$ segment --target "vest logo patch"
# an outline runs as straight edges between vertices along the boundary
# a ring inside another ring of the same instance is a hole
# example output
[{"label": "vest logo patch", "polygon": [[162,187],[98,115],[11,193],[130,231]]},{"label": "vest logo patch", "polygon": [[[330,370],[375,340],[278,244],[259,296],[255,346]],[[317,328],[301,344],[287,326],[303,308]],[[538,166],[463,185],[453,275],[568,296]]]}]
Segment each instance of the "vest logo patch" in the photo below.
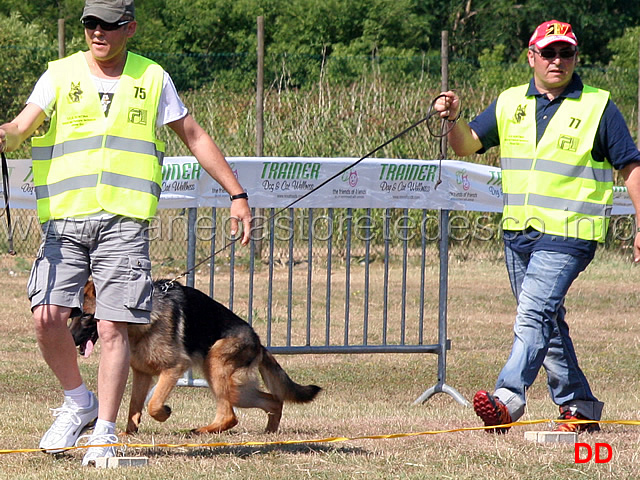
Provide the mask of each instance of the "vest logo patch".
[{"label": "vest logo patch", "polygon": [[129,108],[128,115],[128,122],[133,124],[146,125],[147,123],[148,114],[147,110],[145,110],[138,108]]},{"label": "vest logo patch", "polygon": [[579,138],[566,135],[560,135],[557,145],[559,149],[572,152],[576,152],[578,147],[579,142]]},{"label": "vest logo patch", "polygon": [[71,82],[70,90],[68,96],[68,98],[69,102],[74,103],[78,103],[81,101],[81,97],[83,93],[83,92],[80,86],[80,82],[75,83]]},{"label": "vest logo patch", "polygon": [[526,116],[526,105],[524,105],[524,107],[521,103],[516,109],[513,119],[513,123],[519,124],[523,121]]}]

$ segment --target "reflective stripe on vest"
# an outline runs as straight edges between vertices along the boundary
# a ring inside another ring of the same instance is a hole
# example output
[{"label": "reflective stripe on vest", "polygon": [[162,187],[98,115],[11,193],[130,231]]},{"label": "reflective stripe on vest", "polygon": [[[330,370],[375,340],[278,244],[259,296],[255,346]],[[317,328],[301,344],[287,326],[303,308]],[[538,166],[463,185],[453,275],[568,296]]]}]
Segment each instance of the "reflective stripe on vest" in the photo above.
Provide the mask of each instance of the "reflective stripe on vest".
[{"label": "reflective stripe on vest", "polygon": [[164,144],[156,138],[156,118],[165,74],[160,66],[143,57],[129,53],[107,117],[103,114],[98,93],[90,74],[83,52],[79,52],[66,58],[49,63],[49,71],[56,93],[56,106],[48,132],[44,136],[34,138],[32,152],[35,190],[40,221],[83,215],[104,211],[133,218],[148,219],[154,215],[160,195],[162,178],[161,171],[164,154]]},{"label": "reflective stripe on vest", "polygon": [[[53,146],[32,147],[32,160],[48,160],[68,154],[101,148],[104,137],[98,136],[89,138],[76,140],[69,140]],[[141,140],[111,136],[106,136],[105,147],[111,149],[128,151],[134,153],[140,153],[155,156],[158,160],[158,164],[163,165],[164,152],[157,150],[155,143]]]},{"label": "reflective stripe on vest", "polygon": [[103,172],[101,178],[101,183],[105,185],[110,185],[116,187],[139,191],[152,195],[159,199],[161,192],[161,187],[154,182],[134,177],[108,172]]},{"label": "reflective stripe on vest", "polygon": [[[36,199],[44,199],[64,193],[85,188],[97,187],[99,175],[95,174],[92,175],[80,176],[73,177],[53,184],[37,186],[35,188]],[[147,193],[159,198],[161,193],[161,187],[154,182],[138,178],[107,172],[103,172],[99,183],[116,187],[125,188],[142,192]]]},{"label": "reflective stripe on vest", "polygon": [[[602,216],[609,216],[611,212],[611,206],[599,204],[592,204],[585,202],[580,202],[564,199],[559,199],[556,197],[551,197],[530,193],[528,196],[528,204],[539,207],[577,212],[585,215]],[[504,194],[505,202],[512,206],[525,206],[526,194]]]},{"label": "reflective stripe on vest", "polygon": [[579,99],[565,98],[536,146],[536,97],[526,97],[528,84],[506,90],[500,96],[496,105],[501,151],[502,181],[504,195],[503,228],[507,230],[520,230],[535,223],[546,233],[604,242],[613,198],[613,170],[608,162],[596,162],[591,154],[599,123],[609,98],[608,92],[585,86]]},{"label": "reflective stripe on vest", "polygon": [[98,174],[91,174],[93,175],[77,176],[51,184],[36,186],[35,189],[36,199],[44,199],[67,192],[80,189],[94,187],[97,185],[98,179]]},{"label": "reflective stripe on vest", "polygon": [[584,165],[581,166],[564,164],[542,159],[538,159],[533,167],[533,159],[509,158],[501,158],[502,170],[532,170],[541,172],[545,172],[572,177],[590,179],[600,182],[613,182],[613,171],[610,169],[594,168]]},{"label": "reflective stripe on vest", "polygon": [[557,197],[552,197],[530,193],[528,197],[528,204],[534,206],[551,209],[569,211],[578,213],[589,216],[606,216],[610,215],[612,206],[595,203],[582,202],[566,199],[560,199]]},{"label": "reflective stripe on vest", "polygon": [[32,150],[32,160],[50,160],[57,157],[60,157],[65,154],[69,154],[79,152],[101,148],[102,146],[103,136],[96,136],[96,137],[74,140],[69,140],[56,145],[38,147],[33,145]]}]

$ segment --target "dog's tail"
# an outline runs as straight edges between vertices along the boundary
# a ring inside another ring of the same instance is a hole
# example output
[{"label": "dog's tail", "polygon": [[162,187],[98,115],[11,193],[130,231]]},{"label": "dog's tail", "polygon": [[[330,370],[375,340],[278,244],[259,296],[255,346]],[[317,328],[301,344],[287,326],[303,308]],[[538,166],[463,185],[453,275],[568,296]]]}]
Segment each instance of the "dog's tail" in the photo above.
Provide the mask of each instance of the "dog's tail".
[{"label": "dog's tail", "polygon": [[259,367],[259,371],[269,392],[281,401],[286,401],[296,403],[306,403],[312,401],[321,390],[321,387],[314,385],[301,385],[293,381],[268,350],[262,346],[262,359]]}]

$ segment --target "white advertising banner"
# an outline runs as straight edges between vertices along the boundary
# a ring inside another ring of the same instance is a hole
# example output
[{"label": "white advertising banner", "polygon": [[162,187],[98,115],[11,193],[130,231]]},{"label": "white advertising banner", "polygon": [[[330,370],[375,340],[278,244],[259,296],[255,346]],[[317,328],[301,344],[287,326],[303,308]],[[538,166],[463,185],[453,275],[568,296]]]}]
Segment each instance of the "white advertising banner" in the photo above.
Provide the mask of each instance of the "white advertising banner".
[{"label": "white advertising banner", "polygon": [[[228,157],[227,159],[239,181],[248,192],[251,206],[261,208],[280,208],[290,206],[294,201],[296,207],[449,209],[463,211],[499,212],[502,208],[501,168],[453,160],[432,160],[366,159],[350,168],[358,159],[352,158],[275,157]],[[159,208],[213,207],[229,207],[230,201],[225,190],[204,171],[194,157],[165,157],[163,165],[163,181]],[[35,209],[35,198],[30,160],[9,160],[10,188],[10,206],[14,208]],[[615,187],[613,214],[619,215],[635,213],[625,187]],[[339,172],[344,172],[315,191],[312,191]]]}]

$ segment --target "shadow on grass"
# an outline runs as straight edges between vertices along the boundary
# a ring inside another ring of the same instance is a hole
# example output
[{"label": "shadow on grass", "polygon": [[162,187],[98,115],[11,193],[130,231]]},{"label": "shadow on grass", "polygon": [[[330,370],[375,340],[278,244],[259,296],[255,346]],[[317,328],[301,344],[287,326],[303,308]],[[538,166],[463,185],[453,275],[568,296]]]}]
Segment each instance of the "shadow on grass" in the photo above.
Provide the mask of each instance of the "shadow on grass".
[{"label": "shadow on grass", "polygon": [[153,458],[173,456],[188,457],[211,458],[221,456],[234,456],[241,459],[252,457],[256,455],[268,455],[274,453],[297,454],[334,453],[353,455],[367,455],[371,453],[367,450],[357,447],[340,446],[307,444],[296,444],[294,445],[239,446],[227,447],[197,447],[186,449],[185,447],[175,448],[164,448],[142,449],[135,455],[145,456]]}]

